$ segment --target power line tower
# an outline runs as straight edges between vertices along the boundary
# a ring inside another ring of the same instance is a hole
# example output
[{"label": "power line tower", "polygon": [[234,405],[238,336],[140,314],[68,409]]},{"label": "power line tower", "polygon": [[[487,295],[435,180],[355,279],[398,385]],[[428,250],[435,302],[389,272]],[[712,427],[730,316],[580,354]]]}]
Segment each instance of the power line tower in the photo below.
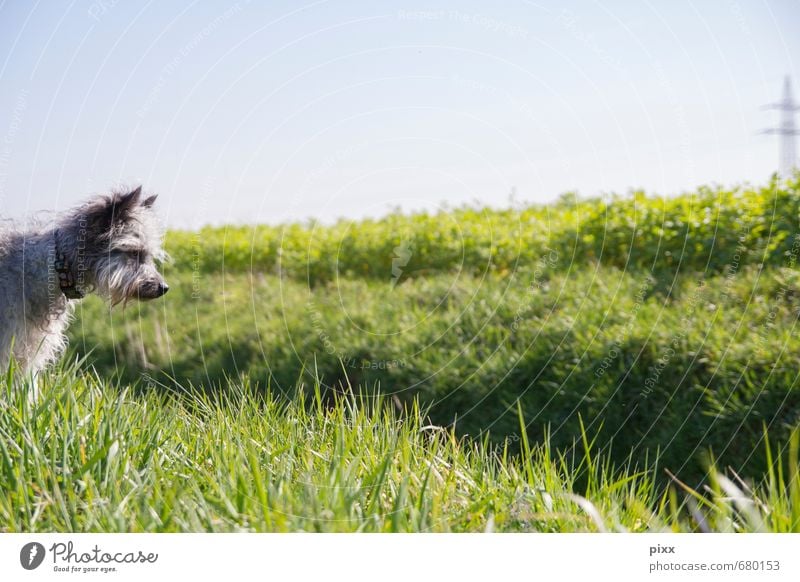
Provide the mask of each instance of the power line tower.
[{"label": "power line tower", "polygon": [[766,129],[762,133],[780,136],[779,147],[779,171],[781,175],[788,176],[797,164],[795,141],[795,136],[800,135],[800,131],[796,128],[794,120],[794,112],[800,109],[800,104],[793,101],[790,78],[786,76],[784,82],[783,97],[781,101],[764,106],[762,109],[778,109],[781,113],[780,127]]}]

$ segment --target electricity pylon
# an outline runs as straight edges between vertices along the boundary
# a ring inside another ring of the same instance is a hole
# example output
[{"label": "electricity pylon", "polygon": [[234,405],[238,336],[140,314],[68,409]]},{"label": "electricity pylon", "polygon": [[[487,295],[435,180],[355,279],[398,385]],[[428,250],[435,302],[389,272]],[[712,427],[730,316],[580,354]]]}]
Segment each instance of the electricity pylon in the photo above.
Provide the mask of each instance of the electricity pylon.
[{"label": "electricity pylon", "polygon": [[790,78],[787,76],[784,81],[783,97],[781,101],[764,106],[762,109],[778,109],[781,113],[780,127],[765,129],[762,133],[780,136],[779,147],[779,171],[782,176],[789,176],[797,163],[795,143],[795,136],[800,134],[794,122],[794,112],[800,109],[800,104],[793,101]]}]

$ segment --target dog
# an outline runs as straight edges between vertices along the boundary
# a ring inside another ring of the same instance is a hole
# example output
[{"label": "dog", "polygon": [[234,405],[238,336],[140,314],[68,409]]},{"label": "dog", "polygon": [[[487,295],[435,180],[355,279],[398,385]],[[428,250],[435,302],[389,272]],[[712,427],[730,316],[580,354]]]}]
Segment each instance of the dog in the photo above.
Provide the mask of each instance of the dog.
[{"label": "dog", "polygon": [[143,197],[141,187],[133,190],[98,196],[73,209],[55,217],[51,224],[23,229],[0,227],[0,366],[0,370],[6,370],[12,356],[21,371],[34,374],[59,360],[67,345],[66,332],[76,303],[90,293],[95,293],[107,299],[112,306],[132,300],[151,300],[163,296],[170,288],[155,266],[167,258],[161,246],[162,232],[153,208],[156,196]]}]

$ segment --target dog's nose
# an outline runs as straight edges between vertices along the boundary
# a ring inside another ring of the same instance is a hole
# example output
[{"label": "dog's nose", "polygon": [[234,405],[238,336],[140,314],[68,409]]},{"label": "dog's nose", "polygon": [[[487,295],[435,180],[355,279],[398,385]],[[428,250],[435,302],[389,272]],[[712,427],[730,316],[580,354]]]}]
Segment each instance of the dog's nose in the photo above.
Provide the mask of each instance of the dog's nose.
[{"label": "dog's nose", "polygon": [[158,296],[162,296],[167,293],[169,289],[169,285],[165,282],[161,282],[163,283],[159,283],[158,292]]}]

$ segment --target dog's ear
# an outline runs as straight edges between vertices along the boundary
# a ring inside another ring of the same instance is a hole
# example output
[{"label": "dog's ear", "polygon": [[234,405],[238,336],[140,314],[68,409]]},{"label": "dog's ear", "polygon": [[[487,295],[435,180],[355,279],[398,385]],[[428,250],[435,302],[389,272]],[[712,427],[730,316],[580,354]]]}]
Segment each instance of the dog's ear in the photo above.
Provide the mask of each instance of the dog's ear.
[{"label": "dog's ear", "polygon": [[110,196],[100,197],[81,208],[80,214],[86,221],[88,227],[99,235],[110,231],[115,223],[120,223],[128,220],[132,212],[140,202],[141,196],[141,187],[126,193],[115,193]]},{"label": "dog's ear", "polygon": [[151,208],[154,204],[157,198],[157,195],[151,195],[142,202],[142,206],[145,208]]},{"label": "dog's ear", "polygon": [[109,201],[109,220],[117,223],[127,221],[132,211],[140,204],[141,196],[141,185],[135,189],[129,192],[120,194],[113,194]]},{"label": "dog's ear", "polygon": [[127,193],[113,195],[111,200],[115,219],[123,220],[130,212],[134,208],[139,204],[141,197],[142,189],[141,186]]}]

